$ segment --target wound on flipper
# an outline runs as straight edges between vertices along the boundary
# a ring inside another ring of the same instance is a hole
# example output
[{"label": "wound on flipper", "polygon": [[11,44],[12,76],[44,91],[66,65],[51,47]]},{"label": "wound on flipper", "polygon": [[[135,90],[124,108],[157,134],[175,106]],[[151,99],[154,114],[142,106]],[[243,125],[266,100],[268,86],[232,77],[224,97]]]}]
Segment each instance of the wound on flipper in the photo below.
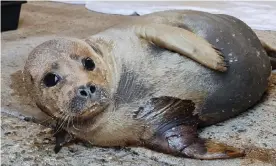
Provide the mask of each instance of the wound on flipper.
[{"label": "wound on flipper", "polygon": [[137,111],[134,118],[141,119],[145,120],[148,125],[155,131],[151,138],[143,141],[145,147],[161,152],[178,156],[182,156],[191,158],[202,159],[221,159],[239,157],[244,155],[244,153],[238,149],[234,148],[230,146],[203,139],[198,137],[197,128],[199,120],[196,109],[196,104],[191,100],[182,100],[178,98],[164,96],[157,98],[153,98]]}]

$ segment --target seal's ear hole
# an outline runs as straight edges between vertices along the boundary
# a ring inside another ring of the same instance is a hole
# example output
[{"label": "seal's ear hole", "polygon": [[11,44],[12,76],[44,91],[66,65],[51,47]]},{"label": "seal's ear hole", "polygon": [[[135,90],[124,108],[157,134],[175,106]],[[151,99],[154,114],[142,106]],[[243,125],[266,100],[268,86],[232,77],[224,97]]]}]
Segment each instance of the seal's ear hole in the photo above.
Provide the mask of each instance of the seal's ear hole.
[{"label": "seal's ear hole", "polygon": [[93,71],[95,67],[95,63],[94,62],[91,58],[87,57],[88,58],[84,58],[82,61],[82,63],[83,65],[86,70]]},{"label": "seal's ear hole", "polygon": [[60,80],[61,79],[59,75],[52,73],[48,73],[44,76],[43,80],[43,84],[44,83],[46,87],[51,87],[56,85]]}]

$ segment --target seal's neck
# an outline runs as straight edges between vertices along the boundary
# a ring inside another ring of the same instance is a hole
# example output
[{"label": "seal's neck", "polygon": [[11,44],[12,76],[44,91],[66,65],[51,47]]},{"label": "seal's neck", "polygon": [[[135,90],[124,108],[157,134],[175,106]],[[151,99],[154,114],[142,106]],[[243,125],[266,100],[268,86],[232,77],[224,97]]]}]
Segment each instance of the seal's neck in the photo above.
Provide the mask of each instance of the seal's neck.
[{"label": "seal's neck", "polygon": [[125,66],[127,65],[122,64],[121,70],[120,73],[120,77],[116,87],[117,87],[115,92],[113,95],[114,100],[116,104],[116,105],[134,103],[132,102],[136,102],[146,97],[150,93],[150,89],[149,87],[145,85],[145,83],[140,77],[138,73],[137,73],[129,67]]}]

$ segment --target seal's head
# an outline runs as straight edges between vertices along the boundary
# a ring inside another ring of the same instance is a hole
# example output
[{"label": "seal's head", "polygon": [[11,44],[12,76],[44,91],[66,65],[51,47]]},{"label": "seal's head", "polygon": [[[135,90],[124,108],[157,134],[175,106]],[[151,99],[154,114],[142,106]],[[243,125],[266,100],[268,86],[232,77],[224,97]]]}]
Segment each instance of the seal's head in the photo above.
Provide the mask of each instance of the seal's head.
[{"label": "seal's head", "polygon": [[80,40],[68,38],[60,38],[47,41],[36,47],[29,55],[24,71],[24,75],[27,89],[39,107],[45,112],[53,117],[63,119],[68,118],[86,119],[92,117],[105,110],[110,102],[110,86],[107,76],[108,68],[102,58],[93,47],[85,42]]}]

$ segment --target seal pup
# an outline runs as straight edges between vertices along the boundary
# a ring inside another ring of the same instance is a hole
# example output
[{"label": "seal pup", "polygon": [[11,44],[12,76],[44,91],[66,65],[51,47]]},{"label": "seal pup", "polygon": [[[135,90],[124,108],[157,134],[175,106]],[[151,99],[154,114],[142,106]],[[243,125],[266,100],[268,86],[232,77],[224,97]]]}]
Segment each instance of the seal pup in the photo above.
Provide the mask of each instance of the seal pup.
[{"label": "seal pup", "polygon": [[243,151],[226,145],[199,138],[197,132],[198,127],[208,126],[225,120],[240,114],[258,102],[268,87],[268,82],[271,72],[271,65],[266,49],[275,52],[273,47],[264,46],[253,31],[242,21],[231,16],[197,11],[171,11],[159,12],[139,17],[132,21],[115,26],[82,40],[70,38],[59,38],[44,42],[35,48],[30,54],[26,63],[24,71],[26,86],[38,107],[58,121],[57,130],[57,145],[55,151],[59,151],[65,139],[66,133],[97,146],[105,147],[126,146],[141,146],[161,152],[178,156],[200,159],[220,159],[237,157],[245,155]]}]

